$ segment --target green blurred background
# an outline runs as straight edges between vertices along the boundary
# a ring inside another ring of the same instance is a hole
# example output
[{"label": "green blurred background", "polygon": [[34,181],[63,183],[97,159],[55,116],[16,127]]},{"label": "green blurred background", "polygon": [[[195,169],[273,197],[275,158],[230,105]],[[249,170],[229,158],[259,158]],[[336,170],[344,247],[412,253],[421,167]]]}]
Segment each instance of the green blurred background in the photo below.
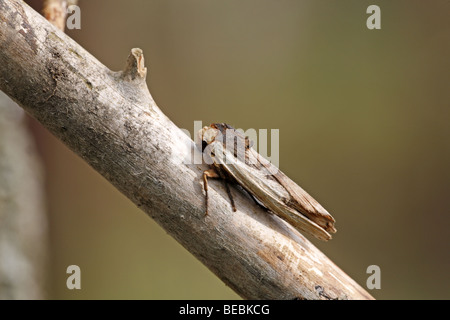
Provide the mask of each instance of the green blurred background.
[{"label": "green blurred background", "polygon": [[[381,267],[381,290],[369,291],[377,299],[450,299],[449,211],[450,164],[450,76],[450,1],[381,1],[207,0],[130,0],[81,0],[81,30],[68,30],[68,34],[112,70],[121,70],[132,47],[144,49],[150,91],[161,109],[180,127],[193,131],[193,121],[226,122],[238,128],[280,129],[280,168],[318,199],[336,217],[338,232],[328,244],[311,240],[339,266],[364,287],[367,279],[366,268],[373,263]],[[49,297],[57,299],[233,299],[239,297],[98,174],[32,120],[31,125],[45,164],[50,230]],[[72,264],[80,265],[82,274],[82,289],[71,291],[66,288],[66,267]],[[381,30],[368,30],[366,9],[372,3],[381,7]],[[35,8],[40,9],[40,1],[30,2]]]}]

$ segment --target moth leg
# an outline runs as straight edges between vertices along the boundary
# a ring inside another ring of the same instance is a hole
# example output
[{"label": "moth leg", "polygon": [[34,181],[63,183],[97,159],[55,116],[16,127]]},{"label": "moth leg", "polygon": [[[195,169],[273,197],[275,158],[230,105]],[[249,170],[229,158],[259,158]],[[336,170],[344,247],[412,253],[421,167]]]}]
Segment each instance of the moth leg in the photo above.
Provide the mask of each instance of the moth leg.
[{"label": "moth leg", "polygon": [[236,208],[233,196],[232,195],[231,190],[229,186],[227,176],[225,172],[219,167],[217,171],[220,177],[224,181],[227,193],[229,197],[233,212],[236,212]]},{"label": "moth leg", "polygon": [[230,200],[233,212],[236,212],[236,208],[234,200],[229,185],[226,180],[224,180],[227,192],[228,195]]},{"label": "moth leg", "polygon": [[203,173],[203,185],[205,193],[205,208],[206,206],[205,212],[205,216],[208,215],[208,199],[209,201],[208,192],[208,183],[207,179],[210,178],[221,178],[219,174],[213,169],[208,169],[210,170],[205,170]]}]

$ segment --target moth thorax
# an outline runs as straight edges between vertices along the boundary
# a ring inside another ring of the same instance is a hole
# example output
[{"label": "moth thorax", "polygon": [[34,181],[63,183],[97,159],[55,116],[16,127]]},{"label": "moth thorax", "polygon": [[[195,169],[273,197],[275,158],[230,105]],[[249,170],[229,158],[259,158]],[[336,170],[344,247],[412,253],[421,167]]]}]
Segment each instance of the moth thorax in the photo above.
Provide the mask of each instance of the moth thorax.
[{"label": "moth thorax", "polygon": [[206,126],[204,128],[200,130],[199,134],[202,141],[206,142],[208,144],[212,143],[215,139],[219,133],[219,130]]}]

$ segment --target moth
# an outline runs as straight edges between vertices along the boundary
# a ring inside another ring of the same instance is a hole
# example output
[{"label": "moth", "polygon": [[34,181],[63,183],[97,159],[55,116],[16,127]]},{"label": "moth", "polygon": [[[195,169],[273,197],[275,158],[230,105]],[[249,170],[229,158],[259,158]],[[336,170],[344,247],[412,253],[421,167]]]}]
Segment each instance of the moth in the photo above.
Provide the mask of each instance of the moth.
[{"label": "moth", "polygon": [[228,182],[236,183],[249,193],[258,203],[293,226],[297,230],[309,233],[319,239],[327,241],[336,230],[334,226],[335,220],[317,201],[276,167],[253,149],[251,141],[241,133],[225,123],[214,123],[209,126],[205,126],[198,132],[197,143],[202,150],[204,159],[213,167],[203,172],[203,184],[205,195],[206,216],[208,212],[208,178],[219,178],[225,181],[226,189],[231,202],[232,210],[236,211],[235,205]]}]

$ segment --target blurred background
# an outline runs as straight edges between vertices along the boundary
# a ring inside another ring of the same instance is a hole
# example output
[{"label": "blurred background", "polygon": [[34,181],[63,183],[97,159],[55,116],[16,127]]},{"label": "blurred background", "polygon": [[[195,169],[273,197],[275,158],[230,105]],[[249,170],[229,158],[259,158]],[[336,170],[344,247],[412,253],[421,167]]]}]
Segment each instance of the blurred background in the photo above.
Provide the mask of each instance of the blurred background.
[{"label": "blurred background", "polygon": [[[328,244],[310,239],[344,271],[365,287],[367,266],[375,264],[381,267],[381,289],[369,291],[377,299],[450,299],[449,207],[450,175],[450,78],[450,2],[446,0],[422,1],[376,1],[381,9],[381,30],[368,30],[366,8],[375,1],[302,1],[236,0],[222,1],[200,0],[121,0],[81,0],[81,30],[66,30],[77,42],[112,70],[121,70],[132,47],[144,49],[150,91],[163,112],[180,127],[193,131],[193,121],[226,122],[240,129],[280,129],[280,167],[289,176],[312,194],[336,219],[338,232]],[[28,120],[44,164],[46,200],[49,223],[49,259],[46,282],[48,298],[59,299],[234,299],[239,297],[155,223],[37,123]],[[82,290],[68,290],[66,268],[73,263],[81,267]],[[41,1],[28,1],[35,9],[41,10]]]}]

